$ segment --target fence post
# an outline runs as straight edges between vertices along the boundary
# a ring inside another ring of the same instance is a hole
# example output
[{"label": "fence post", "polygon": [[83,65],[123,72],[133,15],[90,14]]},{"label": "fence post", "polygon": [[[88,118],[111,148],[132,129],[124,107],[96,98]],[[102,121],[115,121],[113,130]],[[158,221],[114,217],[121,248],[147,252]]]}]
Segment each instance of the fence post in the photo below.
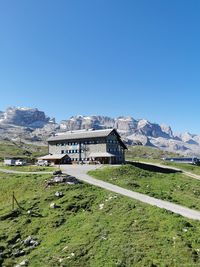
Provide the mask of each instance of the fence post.
[{"label": "fence post", "polygon": [[13,190],[12,199],[12,210],[14,210],[14,192]]}]

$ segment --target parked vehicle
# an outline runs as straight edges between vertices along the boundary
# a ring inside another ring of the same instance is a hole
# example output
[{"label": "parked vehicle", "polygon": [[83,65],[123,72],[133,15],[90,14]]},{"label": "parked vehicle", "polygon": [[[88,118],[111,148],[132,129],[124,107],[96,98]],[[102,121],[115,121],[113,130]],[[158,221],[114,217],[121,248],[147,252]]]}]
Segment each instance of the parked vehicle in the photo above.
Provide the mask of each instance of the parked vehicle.
[{"label": "parked vehicle", "polygon": [[15,166],[23,166],[27,163],[23,160],[21,160],[19,159],[15,161]]},{"label": "parked vehicle", "polygon": [[15,161],[17,160],[13,159],[4,159],[4,165],[9,166],[14,166],[15,165]]},{"label": "parked vehicle", "polygon": [[49,166],[49,162],[46,160],[38,160],[36,164],[36,165],[41,166]]}]

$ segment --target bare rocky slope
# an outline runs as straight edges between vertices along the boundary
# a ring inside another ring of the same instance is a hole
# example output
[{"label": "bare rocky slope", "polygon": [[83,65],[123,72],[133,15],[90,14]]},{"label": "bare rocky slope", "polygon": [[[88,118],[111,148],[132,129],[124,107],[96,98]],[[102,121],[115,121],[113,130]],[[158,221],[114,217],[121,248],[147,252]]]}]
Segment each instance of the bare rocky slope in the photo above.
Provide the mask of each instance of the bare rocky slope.
[{"label": "bare rocky slope", "polygon": [[185,155],[196,156],[200,156],[200,136],[198,135],[188,133],[174,134],[170,126],[164,125],[160,125],[156,123],[152,123],[144,119],[135,119],[130,116],[126,117],[122,116],[117,118],[112,118],[104,116],[81,116],[83,115],[74,116],[66,120],[61,121],[61,123],[56,123],[54,119],[47,117],[44,112],[35,108],[13,107],[8,107],[5,112],[0,111],[0,139],[22,140],[26,142],[45,142],[48,137],[60,132],[88,129],[94,128],[92,129],[116,128],[119,132],[126,143],[130,145],[139,144],[157,147],[161,149],[173,152],[177,152]]}]

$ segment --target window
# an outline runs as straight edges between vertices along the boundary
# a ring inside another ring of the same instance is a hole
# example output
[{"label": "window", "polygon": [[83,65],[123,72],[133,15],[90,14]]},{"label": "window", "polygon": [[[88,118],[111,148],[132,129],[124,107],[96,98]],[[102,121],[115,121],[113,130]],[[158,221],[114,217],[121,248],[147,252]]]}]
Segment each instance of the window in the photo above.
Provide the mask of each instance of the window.
[{"label": "window", "polygon": [[61,150],[61,154],[64,154],[64,150]]}]

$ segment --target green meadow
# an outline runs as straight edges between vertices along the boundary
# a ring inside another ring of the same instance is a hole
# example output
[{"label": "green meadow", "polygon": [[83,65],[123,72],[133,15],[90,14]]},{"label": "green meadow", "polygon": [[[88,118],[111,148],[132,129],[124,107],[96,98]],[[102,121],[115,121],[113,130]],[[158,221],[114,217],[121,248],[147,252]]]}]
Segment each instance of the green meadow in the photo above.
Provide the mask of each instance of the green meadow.
[{"label": "green meadow", "polygon": [[[1,265],[7,267],[14,266],[25,259],[29,260],[29,266],[36,267],[41,266],[45,267],[66,266],[72,267],[79,266],[103,267],[162,266],[200,266],[200,225],[198,221],[190,220],[161,209],[147,205],[93,186],[81,183],[77,185],[59,185],[46,187],[46,181],[52,176],[48,175],[17,175],[0,173],[0,186],[1,190],[0,199],[0,237]],[[29,235],[33,237],[40,243],[33,250],[25,246],[23,242]],[[21,209],[15,204],[16,209],[12,210],[12,198],[13,190]],[[63,192],[63,197],[58,198],[54,195],[57,190]],[[17,251],[23,251],[24,255],[15,257]],[[50,208],[50,203],[55,203],[58,207],[54,209]],[[31,214],[28,214],[27,210],[31,210]],[[108,172],[109,168],[104,170]]]}]

